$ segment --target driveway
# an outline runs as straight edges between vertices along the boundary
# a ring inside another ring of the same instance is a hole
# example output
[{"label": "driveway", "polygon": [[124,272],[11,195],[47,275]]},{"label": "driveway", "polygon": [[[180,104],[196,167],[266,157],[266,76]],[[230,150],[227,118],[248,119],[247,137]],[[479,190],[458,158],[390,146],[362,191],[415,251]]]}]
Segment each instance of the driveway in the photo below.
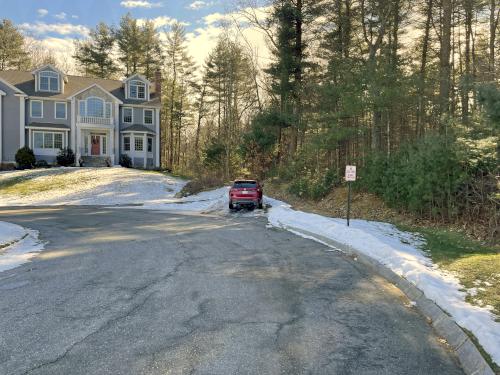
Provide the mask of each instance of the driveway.
[{"label": "driveway", "polygon": [[0,219],[40,231],[42,239],[48,242],[46,249],[30,263],[0,274],[0,374],[331,374],[463,374],[455,358],[437,338],[430,327],[398,290],[354,260],[317,243],[280,230],[266,228],[265,217],[176,215],[149,211],[84,207],[0,209]]}]

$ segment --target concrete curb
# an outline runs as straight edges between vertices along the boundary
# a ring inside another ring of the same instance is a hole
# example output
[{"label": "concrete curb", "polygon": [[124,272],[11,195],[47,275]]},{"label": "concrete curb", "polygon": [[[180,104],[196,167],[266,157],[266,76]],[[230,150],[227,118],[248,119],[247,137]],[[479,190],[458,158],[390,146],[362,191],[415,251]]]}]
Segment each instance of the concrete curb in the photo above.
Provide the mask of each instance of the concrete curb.
[{"label": "concrete curb", "polygon": [[495,375],[493,371],[490,367],[468,335],[456,324],[454,320],[435,303],[426,297],[421,290],[405,279],[374,259],[358,251],[350,246],[344,245],[325,237],[302,229],[289,226],[285,226],[284,228],[318,240],[343,252],[349,255],[357,257],[357,261],[367,266],[400,289],[410,300],[416,303],[416,307],[428,320],[438,334],[447,341],[453,351],[457,356],[462,367],[467,375]]}]

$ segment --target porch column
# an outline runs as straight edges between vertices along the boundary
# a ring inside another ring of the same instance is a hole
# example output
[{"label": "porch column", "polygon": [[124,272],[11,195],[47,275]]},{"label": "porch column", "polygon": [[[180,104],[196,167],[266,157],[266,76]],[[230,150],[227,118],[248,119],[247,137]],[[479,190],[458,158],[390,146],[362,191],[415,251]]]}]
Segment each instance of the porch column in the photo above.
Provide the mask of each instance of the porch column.
[{"label": "porch column", "polygon": [[160,117],[160,113],[161,109],[157,107],[156,112],[156,131],[154,157],[155,155],[155,166],[156,168],[160,168],[160,153],[161,149],[160,144],[161,136]]},{"label": "porch column", "polygon": [[76,163],[78,164],[79,161],[81,157],[81,129],[75,127],[76,131],[76,139],[75,143],[76,155]]},{"label": "porch column", "polygon": [[25,140],[25,116],[26,112],[25,111],[26,97],[24,96],[19,96],[20,102],[20,148],[24,147],[26,143]]},{"label": "porch column", "polygon": [[110,135],[110,139],[107,146],[109,150],[111,161],[112,165],[115,165],[115,132],[113,128],[109,133]]},{"label": "porch column", "polygon": [[33,149],[32,138],[32,130],[30,127],[28,130],[28,147],[32,149]]},{"label": "porch column", "polygon": [[147,167],[147,135],[145,132],[143,135],[143,149],[144,165],[145,170]]},{"label": "porch column", "polygon": [[[71,101],[71,121],[70,125],[71,137],[71,145],[68,144],[68,147],[71,147],[75,153],[75,154],[78,153],[76,139],[76,100],[74,97]],[[78,158],[76,160],[78,163]]]},{"label": "porch column", "polygon": [[114,129],[111,131],[114,132],[114,142],[112,143],[114,158],[113,164],[116,165],[119,163],[120,151],[120,146],[119,148],[120,142],[120,117],[119,110],[120,106],[119,103],[115,103],[114,108]]},{"label": "porch column", "polygon": [[0,164],[1,164],[3,159],[2,158],[3,152],[2,148],[3,142],[2,120],[2,99],[5,94],[4,92],[0,90]]}]

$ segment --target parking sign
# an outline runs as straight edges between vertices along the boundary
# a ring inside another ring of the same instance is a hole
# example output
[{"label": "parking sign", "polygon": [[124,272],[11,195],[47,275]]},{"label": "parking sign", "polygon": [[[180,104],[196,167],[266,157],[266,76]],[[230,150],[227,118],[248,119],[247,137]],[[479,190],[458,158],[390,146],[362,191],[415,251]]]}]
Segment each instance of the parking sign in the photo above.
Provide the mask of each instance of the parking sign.
[{"label": "parking sign", "polygon": [[356,166],[346,166],[345,180],[348,181],[356,181]]}]

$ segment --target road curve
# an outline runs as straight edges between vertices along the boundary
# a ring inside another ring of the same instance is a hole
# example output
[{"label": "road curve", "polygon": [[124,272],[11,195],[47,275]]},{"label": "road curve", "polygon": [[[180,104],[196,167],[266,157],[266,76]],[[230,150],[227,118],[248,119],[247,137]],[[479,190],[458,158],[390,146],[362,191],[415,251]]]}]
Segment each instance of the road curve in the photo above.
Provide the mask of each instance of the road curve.
[{"label": "road curve", "polygon": [[456,359],[438,339],[431,328],[397,289],[352,259],[338,252],[331,252],[325,246],[280,230],[266,228],[265,218],[240,215],[223,217],[167,214],[158,212],[92,207],[56,207],[50,208],[4,208],[0,210],[0,219],[39,230],[43,240],[48,241],[46,249],[30,263],[0,274],[0,374],[260,374],[463,374]]}]

